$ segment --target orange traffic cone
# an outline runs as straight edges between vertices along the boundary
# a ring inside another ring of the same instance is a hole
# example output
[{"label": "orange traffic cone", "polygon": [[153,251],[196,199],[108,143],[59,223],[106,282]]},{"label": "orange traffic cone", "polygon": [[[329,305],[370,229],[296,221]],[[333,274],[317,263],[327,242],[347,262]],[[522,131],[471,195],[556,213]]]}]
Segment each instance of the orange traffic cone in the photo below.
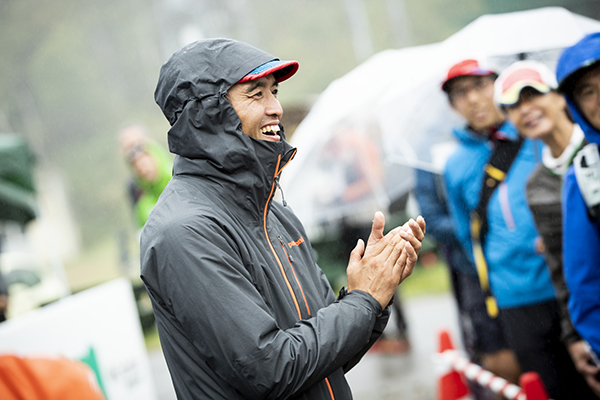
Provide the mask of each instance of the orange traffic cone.
[{"label": "orange traffic cone", "polygon": [[535,372],[528,372],[521,375],[520,380],[520,385],[526,394],[527,400],[548,400],[549,398],[548,394],[543,384],[539,375]]},{"label": "orange traffic cone", "polygon": [[[470,399],[470,391],[463,375],[450,368],[442,373],[438,381],[437,400],[457,400]],[[448,331],[442,330],[439,335],[439,353],[442,353],[447,350],[455,350]]]}]

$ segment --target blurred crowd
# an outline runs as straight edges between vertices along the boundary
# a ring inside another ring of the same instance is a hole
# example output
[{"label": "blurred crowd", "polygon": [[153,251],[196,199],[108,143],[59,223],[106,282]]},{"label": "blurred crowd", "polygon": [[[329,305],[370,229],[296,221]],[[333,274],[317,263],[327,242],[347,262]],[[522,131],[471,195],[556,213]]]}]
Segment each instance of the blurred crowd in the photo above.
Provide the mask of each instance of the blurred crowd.
[{"label": "blurred crowd", "polygon": [[[598,148],[600,141],[600,32],[589,35],[573,46],[564,50],[554,72],[542,63],[525,60],[516,62],[502,71],[491,70],[477,60],[464,60],[450,68],[442,87],[452,108],[466,119],[466,125],[453,130],[460,144],[447,161],[442,175],[417,171],[416,195],[430,235],[437,240],[450,268],[454,293],[458,304],[462,334],[468,355],[489,370],[512,382],[523,372],[534,371],[540,375],[552,399],[596,399],[600,394],[600,376],[597,359],[600,354],[600,166]],[[472,391],[481,399],[490,397],[475,386]]]}]

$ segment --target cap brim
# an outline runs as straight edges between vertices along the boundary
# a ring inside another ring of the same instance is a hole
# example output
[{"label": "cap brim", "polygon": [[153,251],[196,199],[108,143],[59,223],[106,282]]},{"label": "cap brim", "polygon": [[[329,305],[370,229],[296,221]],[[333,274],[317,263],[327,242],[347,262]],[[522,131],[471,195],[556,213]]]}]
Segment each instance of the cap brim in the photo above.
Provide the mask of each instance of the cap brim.
[{"label": "cap brim", "polygon": [[297,71],[299,67],[299,63],[296,61],[290,61],[272,60],[256,68],[243,77],[238,83],[241,83],[262,78],[271,74],[273,74],[277,82],[282,82],[293,76]]},{"label": "cap brim", "polygon": [[510,106],[518,103],[522,90],[527,87],[530,87],[543,94],[548,94],[551,90],[550,86],[540,82],[534,81],[527,81],[525,80],[516,82],[505,91],[502,94],[500,98],[499,104],[505,106]]}]

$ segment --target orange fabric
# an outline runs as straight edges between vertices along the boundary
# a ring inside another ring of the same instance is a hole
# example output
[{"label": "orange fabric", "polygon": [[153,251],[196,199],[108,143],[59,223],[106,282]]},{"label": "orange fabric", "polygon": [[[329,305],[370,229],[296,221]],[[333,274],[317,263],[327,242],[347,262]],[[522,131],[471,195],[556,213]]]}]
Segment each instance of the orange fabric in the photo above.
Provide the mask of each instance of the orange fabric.
[{"label": "orange fabric", "polygon": [[63,358],[28,358],[11,355],[1,355],[0,360],[0,399],[5,400],[105,400],[96,382],[93,372],[83,363]]}]

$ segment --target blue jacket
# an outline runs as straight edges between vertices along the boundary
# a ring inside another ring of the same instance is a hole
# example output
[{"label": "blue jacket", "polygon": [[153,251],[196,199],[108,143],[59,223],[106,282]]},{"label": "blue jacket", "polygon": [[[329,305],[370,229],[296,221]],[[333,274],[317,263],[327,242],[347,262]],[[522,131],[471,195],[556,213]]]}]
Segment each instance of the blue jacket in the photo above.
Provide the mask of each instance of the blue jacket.
[{"label": "blue jacket", "polygon": [[[488,229],[486,237],[485,255],[489,270],[490,286],[500,309],[531,305],[554,299],[554,292],[544,258],[535,252],[535,242],[538,235],[525,195],[526,182],[539,160],[539,143],[529,140],[525,140],[504,181],[495,191],[488,204]],[[478,203],[484,174],[484,167],[492,153],[492,145],[489,140],[467,129],[455,129],[455,134],[461,143],[458,149],[448,160],[445,170],[445,178],[450,208],[457,227],[457,235],[472,260],[472,249],[469,224],[471,210],[475,209]],[[507,123],[501,128],[501,132],[510,139],[517,139],[517,133],[513,125]]]},{"label": "blue jacket", "polygon": [[[573,167],[571,167],[564,177],[563,194],[563,251],[565,280],[570,291],[569,308],[572,321],[579,334],[588,341],[596,354],[600,357],[600,225],[588,218],[587,209],[577,183]],[[557,79],[562,90],[581,67],[582,69],[600,60],[600,33],[594,33],[587,36],[575,45],[565,50],[561,56],[557,65]],[[575,120],[582,128],[588,141],[600,144],[600,132],[589,124],[579,111],[573,102],[570,90],[563,90],[567,96],[569,106]]]}]

